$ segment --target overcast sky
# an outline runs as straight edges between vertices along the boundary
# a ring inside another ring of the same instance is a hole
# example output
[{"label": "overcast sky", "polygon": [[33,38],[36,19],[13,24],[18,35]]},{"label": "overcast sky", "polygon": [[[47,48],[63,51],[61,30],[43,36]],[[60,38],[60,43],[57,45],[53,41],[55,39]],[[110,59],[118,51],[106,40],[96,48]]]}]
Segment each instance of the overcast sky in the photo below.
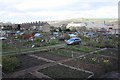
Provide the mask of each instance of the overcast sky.
[{"label": "overcast sky", "polygon": [[120,0],[0,0],[0,22],[5,22],[20,23],[24,22],[39,21],[57,20],[69,19],[72,18],[117,18],[118,16],[118,1]]}]

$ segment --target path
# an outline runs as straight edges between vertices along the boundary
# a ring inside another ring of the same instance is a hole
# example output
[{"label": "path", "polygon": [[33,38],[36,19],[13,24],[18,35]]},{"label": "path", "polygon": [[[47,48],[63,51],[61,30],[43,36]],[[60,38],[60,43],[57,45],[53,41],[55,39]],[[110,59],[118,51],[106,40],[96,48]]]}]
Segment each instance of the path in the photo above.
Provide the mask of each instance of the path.
[{"label": "path", "polygon": [[58,49],[63,48],[67,45],[65,44],[56,44],[58,45],[47,46],[35,48],[22,50],[9,52],[2,52],[2,55],[14,55],[27,54],[40,51],[47,51],[53,49]]}]

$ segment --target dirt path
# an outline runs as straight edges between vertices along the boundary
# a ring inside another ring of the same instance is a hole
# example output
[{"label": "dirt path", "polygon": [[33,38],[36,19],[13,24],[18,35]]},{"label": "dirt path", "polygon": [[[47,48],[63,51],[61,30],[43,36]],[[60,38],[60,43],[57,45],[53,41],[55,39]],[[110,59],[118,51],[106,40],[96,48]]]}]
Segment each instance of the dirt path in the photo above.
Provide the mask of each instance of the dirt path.
[{"label": "dirt path", "polygon": [[38,78],[50,78],[50,77],[43,74],[37,71],[34,71],[29,73],[32,74],[32,75],[37,77]]},{"label": "dirt path", "polygon": [[39,56],[40,57],[33,55],[29,55],[29,56],[42,60],[48,62],[55,62],[55,61],[47,59],[48,58],[44,58]]}]

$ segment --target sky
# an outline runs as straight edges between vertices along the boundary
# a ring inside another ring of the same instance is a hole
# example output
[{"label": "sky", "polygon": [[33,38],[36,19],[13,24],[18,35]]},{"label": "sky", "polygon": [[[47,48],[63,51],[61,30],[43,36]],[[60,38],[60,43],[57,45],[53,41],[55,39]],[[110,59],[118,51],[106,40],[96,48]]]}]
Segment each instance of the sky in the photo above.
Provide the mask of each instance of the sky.
[{"label": "sky", "polygon": [[4,22],[21,23],[35,21],[47,21],[60,20],[76,18],[117,18],[118,16],[118,4],[119,0],[0,0],[0,22]]}]

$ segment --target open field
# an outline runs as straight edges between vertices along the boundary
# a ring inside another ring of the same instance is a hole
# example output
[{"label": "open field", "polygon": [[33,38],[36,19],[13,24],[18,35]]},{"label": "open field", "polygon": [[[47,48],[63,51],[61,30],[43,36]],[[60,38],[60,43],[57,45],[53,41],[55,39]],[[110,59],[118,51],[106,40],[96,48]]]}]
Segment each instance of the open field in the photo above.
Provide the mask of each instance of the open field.
[{"label": "open field", "polygon": [[[37,52],[39,53],[37,53],[32,54],[36,56],[40,57],[38,56],[45,58],[55,61],[63,60],[67,58],[68,57],[58,56],[53,54],[52,55],[50,51],[50,53],[48,52]],[[53,50],[53,52],[54,52],[54,51]]]},{"label": "open field", "polygon": [[21,49],[20,51],[20,49],[15,51],[11,50],[12,51],[8,51],[2,52],[3,57],[5,55],[15,55],[24,54],[37,52],[42,51],[46,51],[56,48],[61,48],[65,46],[62,44],[58,45],[60,44],[56,45],[46,46],[34,48],[25,49]]},{"label": "open field", "polygon": [[69,49],[72,51],[76,51],[86,53],[92,52],[99,49],[100,48],[96,48],[88,46],[78,45],[74,45],[76,46],[66,46],[66,49],[70,50]]},{"label": "open field", "polygon": [[[8,71],[7,74],[6,73],[6,71],[2,71],[6,74],[6,78],[8,74],[9,77],[15,75],[14,73],[16,73],[16,78],[18,77],[26,78],[30,77],[31,78],[36,78],[41,77],[45,78],[47,76],[51,78],[64,78],[62,77],[69,78],[80,78],[82,79],[90,77],[88,76],[95,77],[99,77],[106,73],[113,72],[111,71],[116,71],[118,70],[118,66],[117,63],[118,59],[113,57],[114,58],[110,57],[102,56],[96,52],[97,53],[93,52],[91,55],[91,52],[87,53],[79,51],[74,50],[76,51],[71,52],[71,50],[74,45],[72,46],[67,46],[72,48],[66,49],[65,47],[61,49],[58,48],[58,49],[49,50],[44,52],[36,52],[25,55],[21,55],[17,56],[17,58],[20,62],[19,67],[15,68],[11,75]],[[71,57],[72,52],[78,56]],[[114,52],[114,50],[115,50],[115,54],[117,52],[116,49],[115,49],[111,50]],[[24,72],[24,71],[28,69],[30,71]],[[105,49],[104,51],[106,51],[110,49]],[[102,51],[98,51],[98,52],[102,52]],[[35,73],[33,72],[34,70],[35,72]],[[79,46],[74,46],[77,47]],[[58,65],[61,64],[63,65]],[[63,74],[64,71],[64,76]],[[97,48],[96,50],[98,50]],[[74,69],[75,67],[75,71]],[[85,73],[84,71],[85,69]],[[80,54],[81,53],[83,54]],[[77,55],[78,54],[80,55]],[[79,57],[80,56],[82,57]],[[23,67],[20,67],[21,66]],[[87,72],[89,73],[86,73]],[[75,74],[72,74],[73,73]]]}]

